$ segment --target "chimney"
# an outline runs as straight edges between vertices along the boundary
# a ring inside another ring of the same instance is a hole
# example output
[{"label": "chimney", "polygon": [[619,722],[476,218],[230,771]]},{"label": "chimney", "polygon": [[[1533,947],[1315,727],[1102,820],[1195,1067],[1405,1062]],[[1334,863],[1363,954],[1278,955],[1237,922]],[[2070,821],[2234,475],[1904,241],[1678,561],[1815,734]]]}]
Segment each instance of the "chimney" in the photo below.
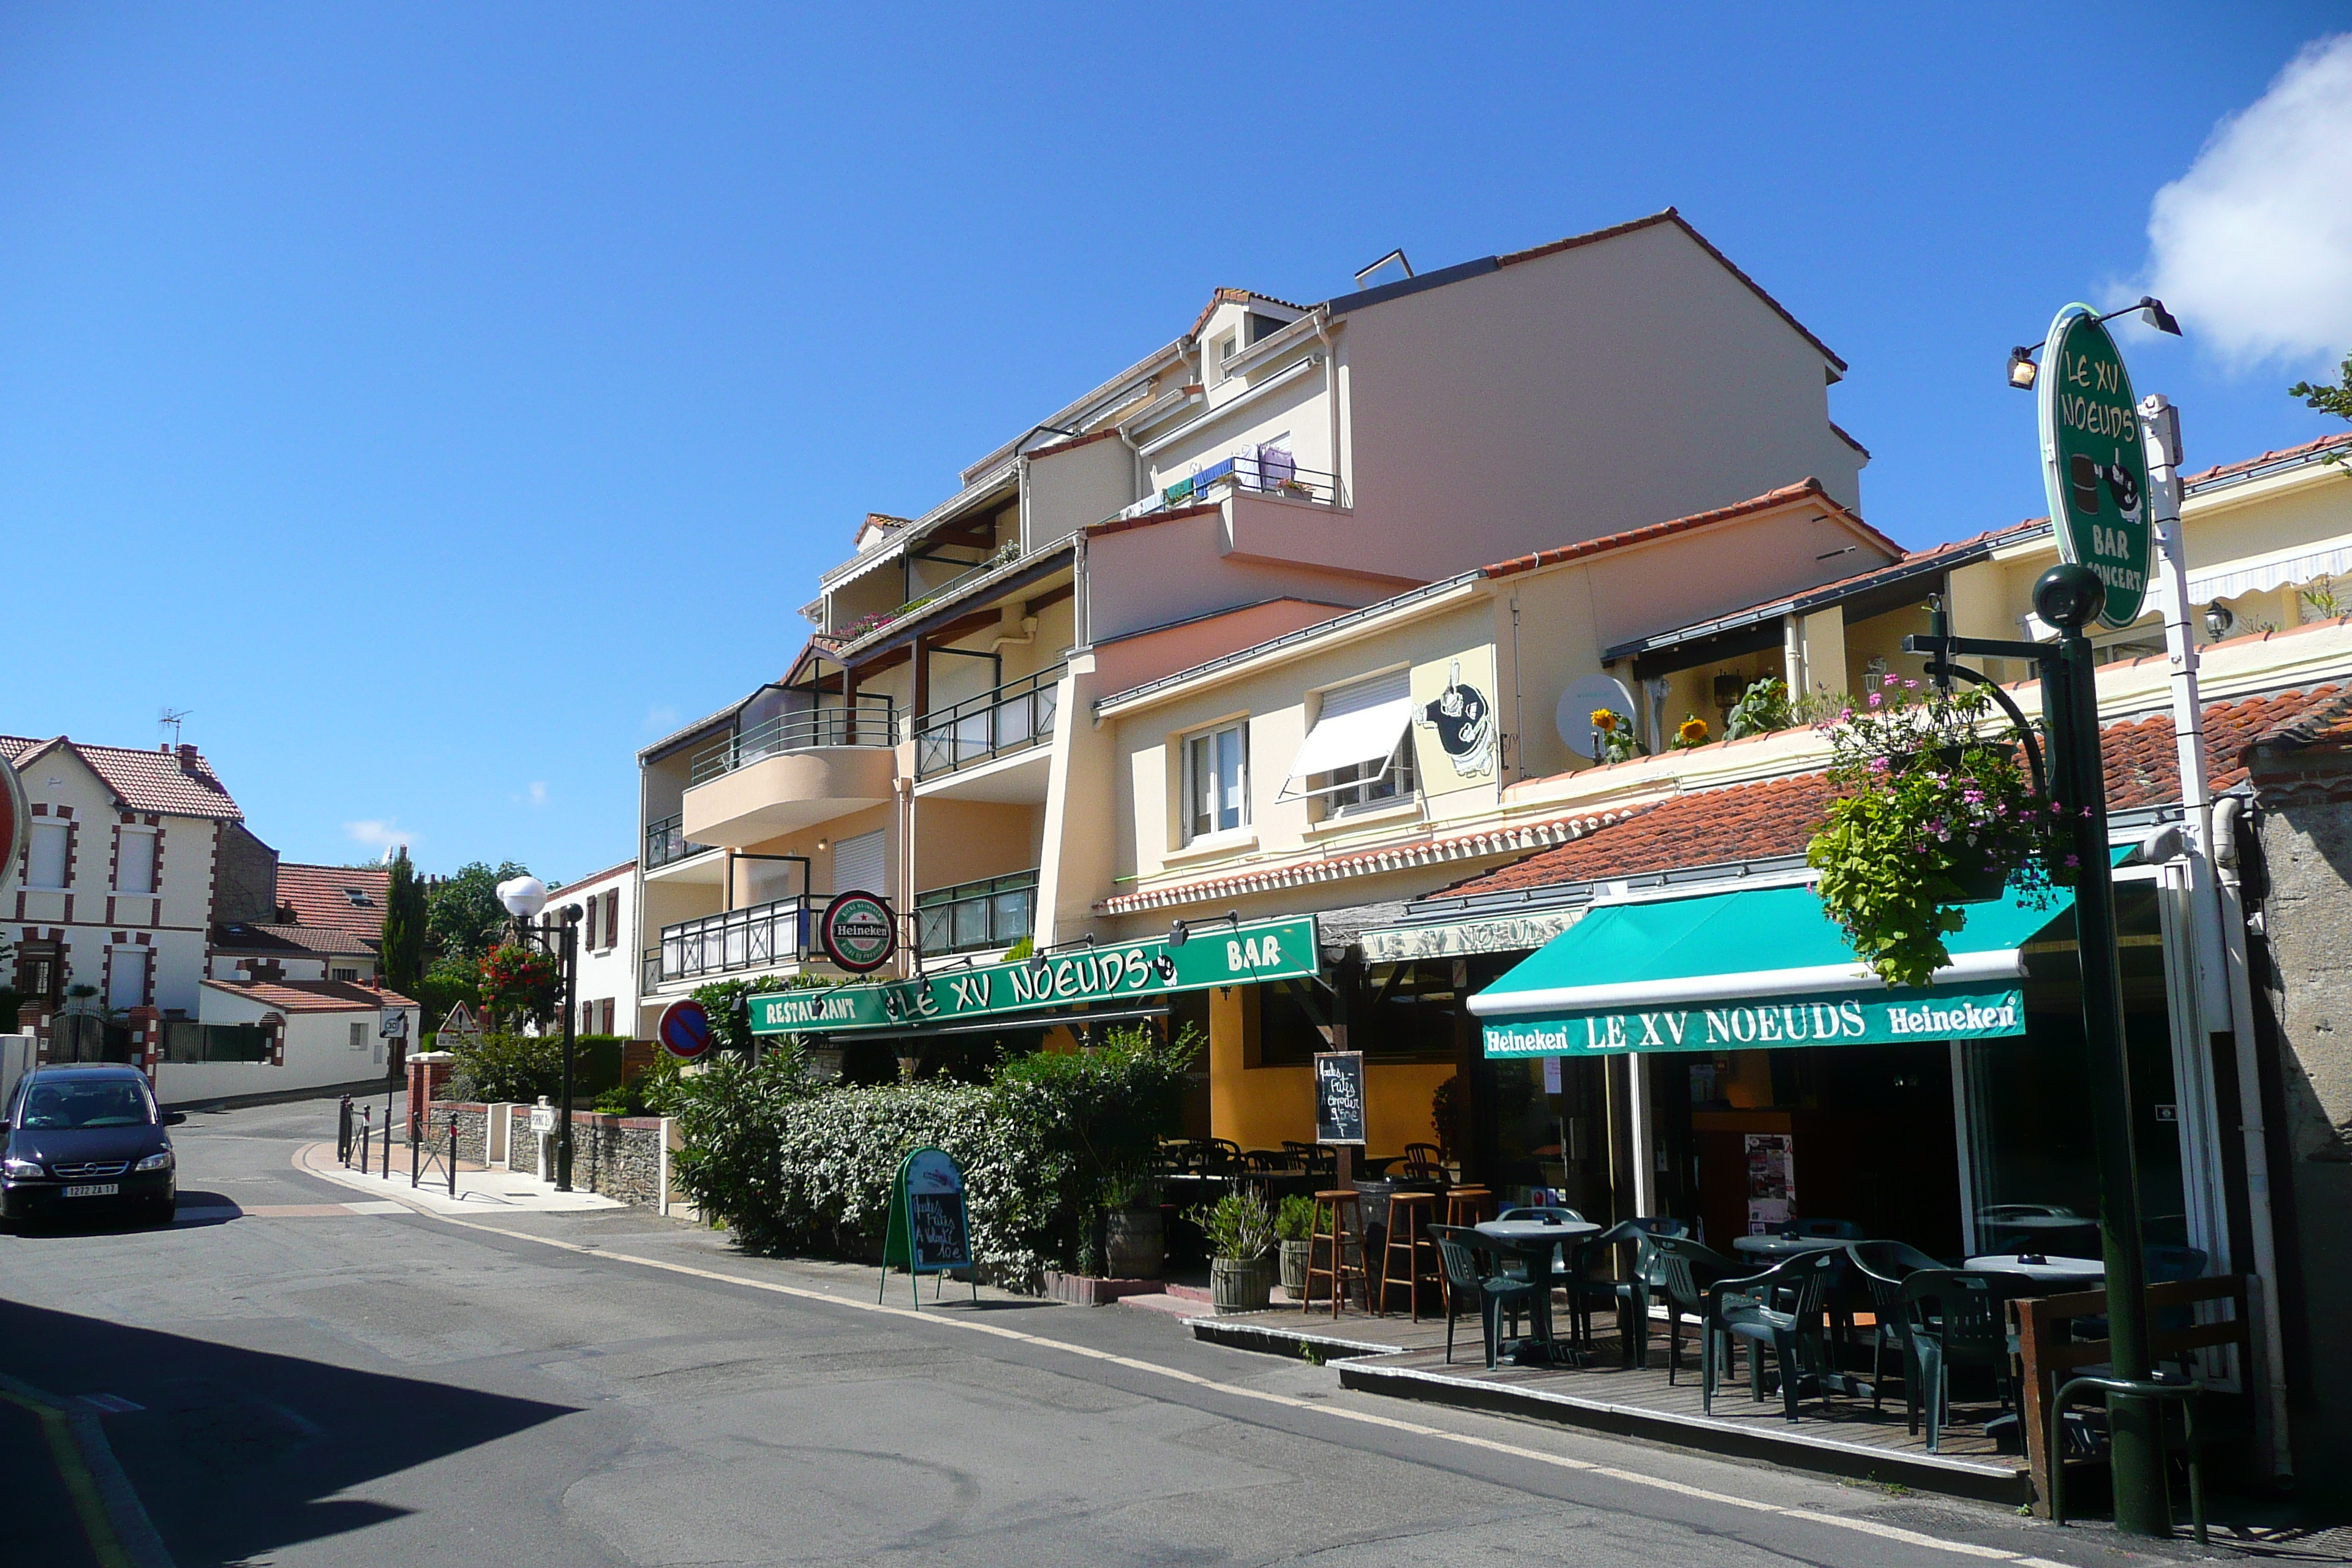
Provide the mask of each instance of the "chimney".
[{"label": "chimney", "polygon": [[199,776],[198,750],[194,744],[183,742],[176,747],[180,765],[183,772],[192,777]]}]

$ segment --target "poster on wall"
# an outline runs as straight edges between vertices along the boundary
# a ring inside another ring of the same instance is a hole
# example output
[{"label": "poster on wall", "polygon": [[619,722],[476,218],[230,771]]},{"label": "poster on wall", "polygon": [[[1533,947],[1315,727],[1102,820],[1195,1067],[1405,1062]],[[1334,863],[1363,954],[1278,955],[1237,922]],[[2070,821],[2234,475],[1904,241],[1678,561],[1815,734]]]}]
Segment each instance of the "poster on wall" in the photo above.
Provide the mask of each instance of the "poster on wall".
[{"label": "poster on wall", "polygon": [[1411,673],[1415,756],[1421,789],[1425,795],[1438,795],[1464,788],[1493,784],[1498,777],[1499,721],[1494,701],[1496,677],[1493,648],[1474,647],[1441,660],[1415,667]]},{"label": "poster on wall", "polygon": [[1748,1234],[1765,1235],[1776,1233],[1796,1215],[1793,1168],[1793,1139],[1790,1134],[1749,1133],[1744,1135],[1748,1186]]}]

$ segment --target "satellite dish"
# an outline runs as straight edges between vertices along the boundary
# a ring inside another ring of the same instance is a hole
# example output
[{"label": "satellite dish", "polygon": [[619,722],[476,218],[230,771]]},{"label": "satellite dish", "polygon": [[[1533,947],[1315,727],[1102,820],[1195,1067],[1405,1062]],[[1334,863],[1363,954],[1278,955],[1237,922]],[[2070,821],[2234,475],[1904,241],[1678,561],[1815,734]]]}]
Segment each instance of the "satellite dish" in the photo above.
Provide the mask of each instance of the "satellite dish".
[{"label": "satellite dish", "polygon": [[1634,699],[1622,682],[1604,673],[1584,676],[1570,685],[1559,699],[1555,716],[1556,728],[1563,742],[1576,755],[1589,759],[1596,755],[1591,715],[1596,710],[1606,709],[1624,716],[1631,722],[1636,716]]}]

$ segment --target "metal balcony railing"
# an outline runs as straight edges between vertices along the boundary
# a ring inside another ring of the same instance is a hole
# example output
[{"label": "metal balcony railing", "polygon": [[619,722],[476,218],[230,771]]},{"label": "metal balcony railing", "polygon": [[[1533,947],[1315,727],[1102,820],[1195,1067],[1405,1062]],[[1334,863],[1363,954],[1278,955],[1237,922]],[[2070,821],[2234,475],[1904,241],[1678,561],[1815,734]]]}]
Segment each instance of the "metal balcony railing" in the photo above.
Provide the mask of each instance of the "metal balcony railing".
[{"label": "metal balcony railing", "polygon": [[1055,666],[919,718],[915,730],[917,779],[947,773],[971,764],[1028,749],[1051,740],[1055,725],[1059,681],[1066,667]]},{"label": "metal balcony railing", "polygon": [[1338,475],[1300,467],[1285,453],[1271,450],[1224,458],[1160,490],[1162,505],[1178,506],[1204,495],[1220,481],[1230,481],[1236,489],[1332,505],[1344,505]]},{"label": "metal balcony railing", "polygon": [[705,852],[714,847],[693,842],[686,838],[682,829],[682,814],[676,814],[648,825],[646,831],[645,867],[648,871]]},{"label": "metal balcony railing", "polygon": [[804,962],[808,953],[813,920],[811,900],[803,895],[664,926],[658,948],[646,952],[644,978],[647,986]]},{"label": "metal balcony railing", "polygon": [[918,894],[916,914],[918,936],[922,952],[928,957],[977,951],[1003,949],[1033,932],[1037,868],[997,878],[949,887]]},{"label": "metal balcony railing", "polygon": [[709,744],[689,760],[689,788],[774,754],[818,746],[862,745],[888,746],[897,742],[895,706],[888,695],[859,692],[852,703],[784,713]]}]

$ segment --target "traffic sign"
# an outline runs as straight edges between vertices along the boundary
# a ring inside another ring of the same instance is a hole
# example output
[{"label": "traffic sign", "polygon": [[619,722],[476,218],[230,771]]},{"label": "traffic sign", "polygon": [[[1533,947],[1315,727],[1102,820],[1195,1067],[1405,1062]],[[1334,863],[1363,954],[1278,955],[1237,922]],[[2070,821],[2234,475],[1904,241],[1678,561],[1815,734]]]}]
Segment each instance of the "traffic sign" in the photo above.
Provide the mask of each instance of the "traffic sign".
[{"label": "traffic sign", "polygon": [[0,890],[5,890],[15,879],[25,850],[28,812],[20,779],[13,764],[5,757],[0,757],[0,848],[5,848],[5,860],[0,863]]},{"label": "traffic sign", "polygon": [[840,968],[862,974],[887,964],[896,950],[896,921],[889,905],[877,894],[857,890],[840,893],[826,906],[820,921],[820,942],[828,958]]},{"label": "traffic sign", "polygon": [[708,1015],[702,1005],[690,997],[677,1000],[667,1005],[657,1024],[656,1036],[660,1044],[672,1057],[686,1061],[698,1060],[709,1052],[712,1043],[712,1031]]},{"label": "traffic sign", "polygon": [[2125,626],[2141,615],[2147,591],[2152,548],[2147,465],[2133,389],[2119,352],[2097,314],[2080,303],[2067,305],[2054,319],[2046,340],[2038,379],[2040,438],[2048,503],[2062,559],[2091,567],[2107,589],[2101,620],[2109,626]]},{"label": "traffic sign", "polygon": [[406,1008],[384,1007],[380,1014],[380,1036],[385,1039],[405,1038],[408,1031],[408,1014]]},{"label": "traffic sign", "polygon": [[478,1023],[466,1004],[459,1002],[449,1010],[436,1033],[436,1043],[475,1041],[479,1039],[481,1032]]}]

